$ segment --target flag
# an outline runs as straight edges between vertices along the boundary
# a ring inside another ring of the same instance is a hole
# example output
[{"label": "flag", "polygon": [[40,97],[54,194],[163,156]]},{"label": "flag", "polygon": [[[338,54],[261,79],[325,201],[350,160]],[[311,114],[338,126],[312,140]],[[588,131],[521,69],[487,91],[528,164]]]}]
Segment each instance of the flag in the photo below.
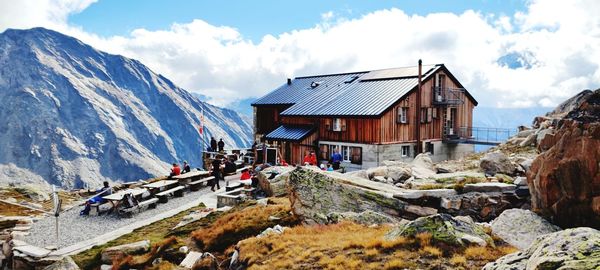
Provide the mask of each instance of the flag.
[{"label": "flag", "polygon": [[200,118],[199,131],[199,132],[202,136],[203,132],[204,118],[203,111]]}]

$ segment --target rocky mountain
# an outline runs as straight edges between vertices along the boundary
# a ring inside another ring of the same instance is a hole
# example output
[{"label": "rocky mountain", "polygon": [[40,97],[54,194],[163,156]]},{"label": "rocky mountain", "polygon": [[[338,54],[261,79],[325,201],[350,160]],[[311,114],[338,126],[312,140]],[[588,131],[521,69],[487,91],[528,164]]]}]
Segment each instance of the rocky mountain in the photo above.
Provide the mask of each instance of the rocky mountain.
[{"label": "rocky mountain", "polygon": [[170,163],[187,160],[195,167],[200,167],[200,155],[203,143],[197,127],[203,110],[205,119],[205,142],[212,136],[224,139],[227,148],[249,146],[253,130],[248,120],[232,110],[220,108],[204,103],[136,60],[99,51],[76,39],[51,30],[36,28],[27,30],[7,30],[0,35],[0,184],[23,182],[41,183],[46,182],[65,187],[81,187],[87,184],[95,185],[104,180],[127,181],[167,174]]}]

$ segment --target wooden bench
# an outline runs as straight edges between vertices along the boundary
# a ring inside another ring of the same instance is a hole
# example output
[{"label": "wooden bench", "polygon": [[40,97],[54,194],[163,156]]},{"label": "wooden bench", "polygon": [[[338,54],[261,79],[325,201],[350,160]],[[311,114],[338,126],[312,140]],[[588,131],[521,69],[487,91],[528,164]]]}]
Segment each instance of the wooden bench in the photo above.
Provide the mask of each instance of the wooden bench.
[{"label": "wooden bench", "polygon": [[155,194],[160,203],[167,203],[168,201],[168,197],[172,195],[176,197],[182,197],[184,194],[184,186],[177,186],[177,187]]},{"label": "wooden bench", "polygon": [[[90,205],[90,210],[89,215],[92,216],[98,216],[103,213],[106,212],[110,211],[112,208],[110,205],[109,207],[110,203],[107,201],[106,201],[102,203],[99,202],[91,204]],[[101,209],[101,206],[104,205],[109,206],[105,209]]]},{"label": "wooden bench", "polygon": [[192,191],[198,191],[200,188],[202,184],[202,183],[206,183],[214,179],[214,176],[210,176],[210,177],[205,178],[194,181],[189,183],[188,186],[191,192]]},{"label": "wooden bench", "polygon": [[158,200],[160,199],[154,198],[147,200],[137,203],[139,204],[133,207],[128,208],[120,209],[119,213],[125,215],[132,215],[135,211],[140,212],[147,209],[151,209],[156,208]]}]

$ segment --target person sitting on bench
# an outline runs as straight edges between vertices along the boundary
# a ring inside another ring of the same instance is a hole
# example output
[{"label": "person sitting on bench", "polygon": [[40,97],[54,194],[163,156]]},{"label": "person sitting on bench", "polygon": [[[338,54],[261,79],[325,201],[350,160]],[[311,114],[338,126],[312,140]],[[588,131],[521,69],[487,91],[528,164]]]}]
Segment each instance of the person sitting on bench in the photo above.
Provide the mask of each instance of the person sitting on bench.
[{"label": "person sitting on bench", "polygon": [[187,173],[191,171],[191,169],[188,163],[186,162],[188,161],[184,161],[183,164],[183,169],[182,174]]},{"label": "person sitting on bench", "polygon": [[103,187],[100,189],[96,191],[96,195],[90,199],[85,202],[85,208],[79,213],[82,215],[88,215],[91,209],[91,205],[97,203],[102,204],[106,202],[102,197],[107,196],[112,194],[113,190],[109,185],[108,181],[104,181],[103,183]]},{"label": "person sitting on bench", "polygon": [[229,174],[237,172],[236,171],[236,166],[234,162],[233,161],[224,159],[224,166],[225,164],[224,170],[223,170],[225,174]]},{"label": "person sitting on bench", "polygon": [[249,169],[245,168],[247,169],[243,169],[242,172],[240,179],[240,182],[246,186],[250,186],[252,183],[251,175]]},{"label": "person sitting on bench", "polygon": [[181,173],[181,169],[178,164],[174,163],[173,164],[173,168],[172,166],[171,172],[169,176],[169,178],[173,177],[174,176],[180,175]]}]

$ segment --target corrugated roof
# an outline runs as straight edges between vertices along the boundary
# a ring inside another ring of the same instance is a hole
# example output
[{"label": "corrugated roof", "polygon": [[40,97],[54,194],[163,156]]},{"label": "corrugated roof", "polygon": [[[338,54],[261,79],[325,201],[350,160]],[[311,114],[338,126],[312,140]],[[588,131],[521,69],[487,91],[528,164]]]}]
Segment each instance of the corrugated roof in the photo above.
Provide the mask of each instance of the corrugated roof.
[{"label": "corrugated roof", "polygon": [[[282,112],[281,115],[292,116],[376,116],[381,114],[396,102],[402,98],[418,85],[418,67],[413,67],[378,70],[373,71],[305,77],[299,77],[293,80],[291,85],[286,84],[254,102],[253,105],[274,105],[285,104],[291,106]],[[442,65],[428,65],[423,67],[423,80],[427,79],[433,73],[444,66]],[[359,78],[352,80],[353,77]]]},{"label": "corrugated roof", "polygon": [[[361,81],[371,80],[390,79],[397,78],[414,77],[418,77],[418,66],[411,66],[413,67],[392,68],[388,69],[384,69],[371,71],[360,78]],[[422,65],[422,74],[424,75],[428,73],[431,69],[435,68],[435,65]]]},{"label": "corrugated roof", "polygon": [[[342,83],[354,76],[359,76],[366,72],[355,72],[357,73],[338,74],[318,76],[302,77],[295,78],[290,85],[286,83],[273,91],[252,103],[252,105],[276,105],[295,104],[306,99],[312,99],[313,95],[318,94],[327,89]],[[318,84],[318,86],[314,87],[313,82]]]},{"label": "corrugated roof", "polygon": [[314,127],[310,126],[300,126],[286,125],[282,125],[268,134],[264,137],[269,140],[275,140],[282,141],[280,140],[293,141],[299,141],[303,139],[314,131]]}]

